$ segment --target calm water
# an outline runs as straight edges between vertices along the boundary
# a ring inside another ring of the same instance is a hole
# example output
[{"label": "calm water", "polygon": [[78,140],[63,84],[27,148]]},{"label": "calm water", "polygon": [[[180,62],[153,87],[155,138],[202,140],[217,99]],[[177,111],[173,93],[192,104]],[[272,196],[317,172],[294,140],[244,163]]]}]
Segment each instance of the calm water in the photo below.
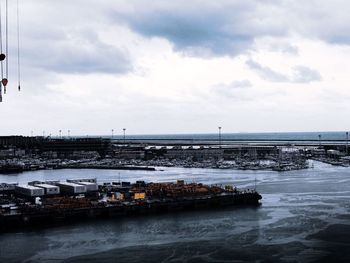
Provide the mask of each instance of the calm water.
[{"label": "calm water", "polygon": [[[344,131],[342,132],[291,132],[259,133],[222,133],[222,140],[266,140],[268,141],[273,140],[313,140],[319,140],[319,134],[322,140],[346,140],[346,132]],[[218,140],[218,133],[212,133],[210,134],[180,134],[146,135],[126,135],[126,139],[132,139],[165,140]],[[119,135],[116,135],[112,138],[119,139],[123,139],[123,136]],[[110,137],[108,136],[101,136],[104,137]]]},{"label": "calm water", "polygon": [[[265,171],[238,171],[207,169],[164,168],[164,171],[151,172],[143,171],[120,171],[121,180],[172,181],[178,179],[208,183],[233,183],[240,187],[252,187],[256,178],[258,191],[263,195],[262,206],[256,209],[248,208],[232,208],[214,211],[190,212],[123,219],[104,220],[57,227],[35,231],[0,234],[0,262],[218,262],[242,262],[249,261],[272,262],[328,262],[333,261],[350,263],[350,169],[316,163],[313,169],[280,173]],[[84,177],[97,177],[100,182],[118,180],[120,172],[108,170],[55,170],[24,173],[17,176],[0,176],[0,181],[14,181],[25,182],[29,180],[47,180]]]}]

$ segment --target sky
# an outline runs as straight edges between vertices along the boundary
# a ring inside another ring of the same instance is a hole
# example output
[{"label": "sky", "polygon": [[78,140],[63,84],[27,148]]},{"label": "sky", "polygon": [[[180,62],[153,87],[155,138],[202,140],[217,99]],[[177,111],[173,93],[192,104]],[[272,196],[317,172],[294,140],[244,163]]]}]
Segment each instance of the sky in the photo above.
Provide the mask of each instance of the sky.
[{"label": "sky", "polygon": [[[345,0],[310,0],[306,1],[284,0],[215,0],[176,0],[97,0],[19,0],[20,16],[21,92],[17,91],[17,62],[16,1],[9,0],[9,84],[0,107],[0,135],[36,135],[66,133],[70,130],[71,135],[109,135],[113,129],[115,134],[122,134],[123,127],[130,134],[216,133],[219,125],[224,133],[247,132],[343,131],[349,130],[350,86],[350,2]],[[4,0],[0,0],[4,12]]]}]

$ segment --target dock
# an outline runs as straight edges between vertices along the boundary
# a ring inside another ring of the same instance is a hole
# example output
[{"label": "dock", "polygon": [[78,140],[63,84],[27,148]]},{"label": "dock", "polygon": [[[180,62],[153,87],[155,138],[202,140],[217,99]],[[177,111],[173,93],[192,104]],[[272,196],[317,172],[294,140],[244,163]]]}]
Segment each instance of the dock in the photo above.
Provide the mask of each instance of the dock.
[{"label": "dock", "polygon": [[[229,206],[259,206],[262,196],[254,190],[239,190],[232,186],[207,185],[194,183],[188,184],[181,180],[167,183],[148,183],[141,181],[132,184],[128,182],[98,185],[97,191],[87,191],[85,186],[94,184],[93,182],[81,181],[76,183],[65,182],[55,183],[61,190],[57,190],[59,194],[45,193],[43,188],[28,186],[21,186],[21,191],[10,191],[0,191],[0,231],[36,226],[53,225],[57,223],[66,223],[76,220],[83,220],[113,217],[118,218],[128,216],[196,210],[201,209],[216,209]],[[41,182],[39,185],[50,185],[51,182]],[[78,186],[84,186],[82,191]],[[38,189],[42,191],[33,191]]]}]

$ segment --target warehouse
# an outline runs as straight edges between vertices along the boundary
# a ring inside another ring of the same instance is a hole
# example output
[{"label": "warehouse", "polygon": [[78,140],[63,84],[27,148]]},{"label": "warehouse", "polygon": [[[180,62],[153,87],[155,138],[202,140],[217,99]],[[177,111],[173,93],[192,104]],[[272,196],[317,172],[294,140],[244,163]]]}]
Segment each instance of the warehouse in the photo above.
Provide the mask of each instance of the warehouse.
[{"label": "warehouse", "polygon": [[22,185],[20,186],[16,186],[15,188],[15,192],[18,194],[23,195],[29,197],[33,197],[44,196],[45,194],[45,193],[44,189],[39,187],[28,185]]},{"label": "warehouse", "polygon": [[94,192],[98,191],[98,185],[99,184],[90,182],[86,182],[82,181],[84,182],[77,182],[77,184],[82,185],[86,187],[87,192]]},{"label": "warehouse", "polygon": [[65,181],[72,183],[88,182],[93,183],[97,183],[97,179],[95,178],[80,178],[78,179],[68,179]]},{"label": "warehouse", "polygon": [[36,187],[43,188],[45,192],[45,195],[55,195],[60,194],[60,188],[58,186],[49,184],[35,184]]},{"label": "warehouse", "polygon": [[61,182],[56,185],[60,187],[60,191],[63,193],[70,194],[79,194],[86,193],[87,191],[86,186],[77,184],[75,183],[65,182]]}]

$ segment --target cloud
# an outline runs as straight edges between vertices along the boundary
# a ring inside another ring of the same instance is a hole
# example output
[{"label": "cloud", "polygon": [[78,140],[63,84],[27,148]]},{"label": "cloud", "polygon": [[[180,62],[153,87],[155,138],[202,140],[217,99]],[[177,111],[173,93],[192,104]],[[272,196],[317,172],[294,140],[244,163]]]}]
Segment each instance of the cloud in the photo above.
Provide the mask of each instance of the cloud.
[{"label": "cloud", "polygon": [[27,45],[23,46],[22,55],[24,59],[23,63],[31,67],[40,68],[44,70],[58,73],[81,74],[97,73],[114,74],[126,73],[132,69],[132,65],[127,51],[102,42],[98,35],[92,31],[85,28],[75,30],[70,30],[62,32],[58,30],[56,35],[42,33],[40,38],[31,39]]},{"label": "cloud", "polygon": [[304,66],[297,66],[293,67],[293,71],[291,76],[276,71],[268,67],[262,65],[250,59],[245,62],[249,67],[251,69],[258,73],[261,78],[268,81],[275,82],[299,83],[307,83],[315,81],[321,81],[322,78],[319,72]]},{"label": "cloud", "polygon": [[[237,131],[237,123],[241,123],[239,130],[251,131],[301,129],[305,130],[349,127],[349,122],[344,121],[350,108],[346,100],[349,90],[346,83],[350,58],[350,40],[346,35],[350,28],[349,3],[345,1],[312,0],[303,2],[288,0],[219,0],[215,1],[203,0],[150,1],[146,0],[73,0],[50,1],[26,0],[21,2],[22,91],[16,92],[16,21],[10,21],[10,67],[8,91],[0,108],[6,116],[6,124],[0,127],[1,134],[28,133],[32,130],[51,132],[70,129],[76,134],[101,134],[126,127],[130,133],[209,132],[220,122],[227,131]],[[338,108],[329,106],[328,97],[339,107],[343,108],[341,118]],[[294,88],[308,82],[308,89]],[[10,19],[15,19],[15,10],[11,11]],[[337,94],[344,95],[337,103]],[[292,88],[281,89],[281,85]],[[294,118],[298,123],[289,120]]]},{"label": "cloud", "polygon": [[307,83],[315,81],[321,81],[322,79],[322,78],[319,72],[317,71],[304,66],[297,66],[293,68],[294,72],[292,79],[292,82],[299,83]]},{"label": "cloud", "polygon": [[254,18],[255,8],[260,5],[254,1],[220,1],[216,4],[210,2],[196,1],[178,1],[170,4],[158,1],[151,4],[147,3],[147,7],[134,9],[134,11],[122,14],[118,13],[115,16],[134,31],[146,37],[160,37],[169,40],[174,46],[175,50],[191,54],[199,55],[204,53],[221,56],[226,55],[234,56],[243,52],[250,48],[253,43],[255,38],[266,34],[276,36],[286,35],[287,31],[283,26],[276,23],[266,16],[260,19]]},{"label": "cloud", "polygon": [[[197,0],[189,1],[182,0],[174,1],[141,1],[136,3],[132,1],[124,2],[125,6],[121,11],[115,10],[111,16],[116,21],[126,24],[134,31],[144,36],[165,38],[174,45],[175,50],[198,56],[221,56],[225,55],[234,56],[244,53],[251,48],[254,40],[263,37],[274,37],[278,38],[293,35],[297,35],[308,38],[315,38],[329,43],[344,44],[350,45],[349,31],[350,27],[350,19],[348,12],[350,5],[348,1],[342,0],[329,1],[313,0],[301,4],[296,1],[270,1],[248,0],[244,1],[232,0],[202,1]],[[297,48],[291,45],[283,47],[276,46],[274,50],[297,54]]]},{"label": "cloud", "polygon": [[252,87],[252,83],[248,80],[244,80],[238,81],[234,81],[228,84],[223,84],[223,83],[215,85],[211,88],[212,92],[221,96],[233,98],[231,97],[238,97],[243,98],[244,96],[244,90],[248,88]]},{"label": "cloud", "polygon": [[251,69],[257,72],[260,76],[262,78],[269,81],[276,82],[289,82],[288,76],[285,75],[273,70],[268,67],[263,66],[260,64],[250,59],[249,59],[246,63]]}]

